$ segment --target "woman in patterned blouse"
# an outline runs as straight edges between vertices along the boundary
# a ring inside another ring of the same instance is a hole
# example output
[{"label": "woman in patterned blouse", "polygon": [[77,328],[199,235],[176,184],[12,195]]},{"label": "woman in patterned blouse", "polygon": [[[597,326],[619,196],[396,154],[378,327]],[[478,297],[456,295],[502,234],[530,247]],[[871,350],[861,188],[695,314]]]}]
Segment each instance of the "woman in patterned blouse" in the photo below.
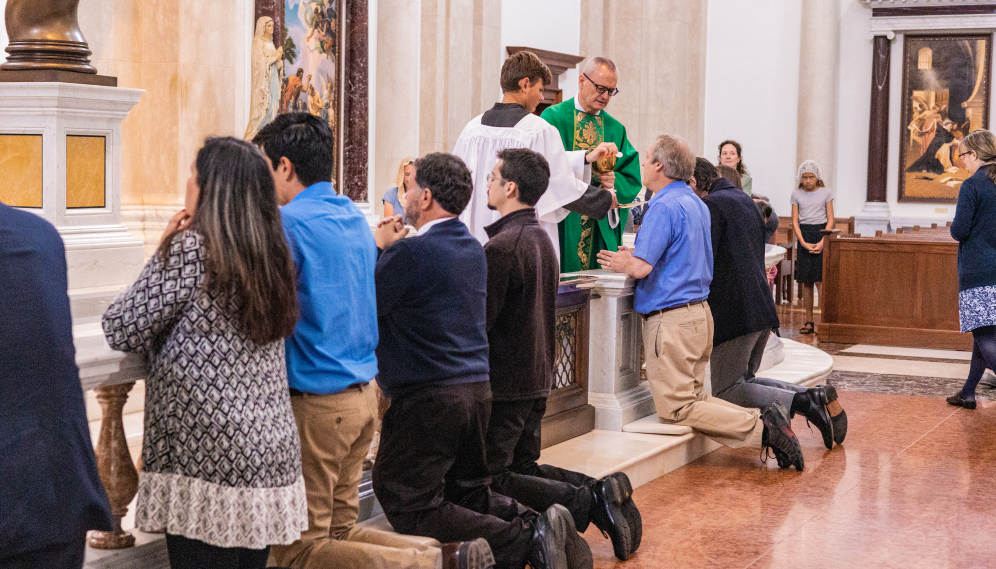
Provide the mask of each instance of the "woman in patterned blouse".
[{"label": "woman in patterned blouse", "polygon": [[136,517],[136,525],[144,531],[165,532],[172,569],[191,567],[265,567],[270,544],[292,544],[308,526],[299,437],[289,403],[283,339],[292,333],[297,319],[295,269],[282,231],[273,180],[265,159],[255,146],[232,138],[208,139],[192,166],[186,192],[185,209],[172,218],[158,250],[133,285],[121,293],[102,318],[105,335],[113,349],[149,354],[150,370],[146,385],[145,425]]}]

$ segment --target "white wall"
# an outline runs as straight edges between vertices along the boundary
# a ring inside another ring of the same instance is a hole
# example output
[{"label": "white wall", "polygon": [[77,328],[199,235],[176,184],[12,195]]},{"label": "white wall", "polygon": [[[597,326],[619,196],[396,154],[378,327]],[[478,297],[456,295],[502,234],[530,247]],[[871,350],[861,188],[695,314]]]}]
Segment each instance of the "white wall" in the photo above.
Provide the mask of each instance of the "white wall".
[{"label": "white wall", "polygon": [[[501,56],[502,62],[508,55],[506,46],[524,46],[569,54],[591,56],[587,54],[580,54],[580,0],[503,0],[502,5],[501,38]],[[559,83],[565,101],[576,95],[578,84],[578,70],[569,70],[560,76]],[[496,86],[498,97],[501,91]]]},{"label": "white wall", "polygon": [[710,0],[708,7],[705,114],[705,157],[714,163],[718,161],[717,145],[723,140],[734,139],[744,146],[743,158],[753,178],[753,191],[769,197],[779,216],[791,213],[789,201],[797,169],[796,144],[798,117],[800,33],[801,3],[797,0]]}]

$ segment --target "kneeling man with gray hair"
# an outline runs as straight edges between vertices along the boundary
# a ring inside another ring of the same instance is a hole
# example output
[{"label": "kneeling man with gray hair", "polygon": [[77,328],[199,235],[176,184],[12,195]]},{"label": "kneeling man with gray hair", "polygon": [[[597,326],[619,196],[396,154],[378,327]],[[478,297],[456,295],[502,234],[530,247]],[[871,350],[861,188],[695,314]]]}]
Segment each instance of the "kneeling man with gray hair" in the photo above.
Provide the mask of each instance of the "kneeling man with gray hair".
[{"label": "kneeling man with gray hair", "polygon": [[707,300],[713,272],[710,212],[685,182],[693,176],[695,158],[685,142],[671,135],[661,135],[652,143],[643,161],[643,183],[654,195],[648,204],[634,250],[621,247],[617,252],[601,251],[598,255],[602,267],[637,278],[633,307],[644,317],[644,347],[647,364],[647,374],[658,416],[666,423],[688,426],[724,445],[735,448],[754,446],[772,449],[781,467],[793,466],[803,471],[804,461],[800,445],[791,428],[788,411],[781,403],[776,402],[762,410],[744,408],[713,397],[703,390],[705,371],[713,346],[713,320]]}]

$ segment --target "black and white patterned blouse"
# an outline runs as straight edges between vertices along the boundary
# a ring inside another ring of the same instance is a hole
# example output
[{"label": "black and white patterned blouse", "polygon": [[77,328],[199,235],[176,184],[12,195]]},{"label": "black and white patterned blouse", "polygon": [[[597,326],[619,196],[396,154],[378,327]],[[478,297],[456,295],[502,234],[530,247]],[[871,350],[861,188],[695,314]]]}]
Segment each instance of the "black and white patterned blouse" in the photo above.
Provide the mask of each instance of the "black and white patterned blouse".
[{"label": "black and white patterned blouse", "polygon": [[237,329],[229,315],[234,311],[205,291],[205,253],[199,233],[187,230],[174,240],[165,265],[158,255],[148,262],[137,281],[119,295],[103,316],[103,330],[113,350],[149,353],[150,372],[146,382],[143,450],[135,524],[144,531],[164,531],[223,547],[263,548],[269,545],[293,543],[307,527],[307,508],[301,468],[300,441],[290,405],[283,340],[259,347]]}]

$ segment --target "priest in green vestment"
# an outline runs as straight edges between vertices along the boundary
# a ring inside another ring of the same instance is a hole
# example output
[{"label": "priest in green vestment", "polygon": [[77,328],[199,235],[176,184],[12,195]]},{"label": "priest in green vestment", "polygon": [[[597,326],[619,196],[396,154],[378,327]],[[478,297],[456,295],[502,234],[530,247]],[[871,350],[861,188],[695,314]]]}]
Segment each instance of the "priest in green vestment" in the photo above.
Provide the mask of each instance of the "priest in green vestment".
[{"label": "priest in green vestment", "polygon": [[[619,204],[629,204],[636,198],[642,187],[638,154],[628,139],[623,125],[604,110],[612,97],[618,94],[616,66],[609,60],[598,56],[588,61],[579,78],[579,92],[574,98],[543,110],[542,117],[559,130],[566,150],[590,150],[605,142],[615,143],[622,156],[616,160],[613,172],[593,174],[592,184],[608,189],[614,187]],[[572,211],[559,225],[561,272],[570,272],[600,268],[596,254],[604,248],[614,252],[622,242],[622,234],[629,213],[629,209],[617,209],[618,219],[613,213],[599,220]]]}]

